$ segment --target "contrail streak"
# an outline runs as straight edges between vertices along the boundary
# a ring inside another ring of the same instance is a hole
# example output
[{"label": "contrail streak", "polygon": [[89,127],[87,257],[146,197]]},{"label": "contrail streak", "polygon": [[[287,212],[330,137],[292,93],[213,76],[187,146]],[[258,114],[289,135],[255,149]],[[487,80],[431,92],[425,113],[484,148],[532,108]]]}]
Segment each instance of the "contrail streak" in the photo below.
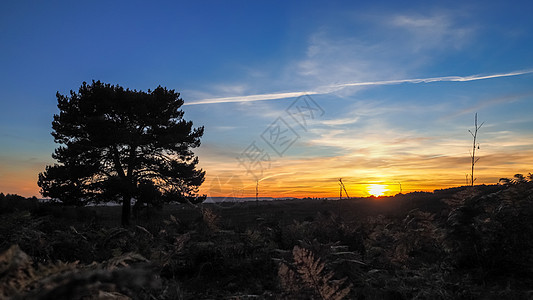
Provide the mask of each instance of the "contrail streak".
[{"label": "contrail streak", "polygon": [[297,97],[307,94],[318,94],[317,92],[309,91],[303,91],[301,92],[290,92],[282,93],[262,94],[243,96],[225,97],[204,99],[186,103],[184,105],[212,104],[217,103],[245,102],[249,102],[269,100],[282,99],[288,98]]},{"label": "contrail streak", "polygon": [[194,101],[183,104],[186,105],[195,105],[221,103],[244,102],[250,102],[272,100],[290,98],[306,95],[327,94],[340,89],[357,86],[373,86],[390,85],[406,83],[410,83],[417,84],[422,83],[445,82],[465,82],[489,79],[516,76],[533,73],[533,70],[524,70],[505,73],[486,75],[456,76],[433,77],[427,78],[410,79],[390,80],[380,81],[358,82],[330,85],[319,88],[317,91],[310,91],[288,92],[250,95],[229,97],[211,98]]}]

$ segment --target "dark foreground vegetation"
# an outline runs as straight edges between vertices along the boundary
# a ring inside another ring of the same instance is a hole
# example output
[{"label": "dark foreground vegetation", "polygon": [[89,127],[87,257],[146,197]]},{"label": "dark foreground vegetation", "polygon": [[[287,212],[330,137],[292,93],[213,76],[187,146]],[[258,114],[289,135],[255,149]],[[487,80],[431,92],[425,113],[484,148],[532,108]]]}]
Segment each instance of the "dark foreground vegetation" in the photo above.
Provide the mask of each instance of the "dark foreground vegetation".
[{"label": "dark foreground vegetation", "polygon": [[196,208],[185,205],[167,205],[162,210],[141,211],[128,228],[120,227],[120,207],[68,207],[37,203],[35,199],[25,199],[10,195],[0,197],[0,298],[17,299],[393,299],[532,299],[533,292],[533,183],[525,181],[513,184],[468,187],[440,190],[430,193],[414,193],[385,198],[372,198],[335,201],[313,200],[298,200],[222,205],[205,204]]}]

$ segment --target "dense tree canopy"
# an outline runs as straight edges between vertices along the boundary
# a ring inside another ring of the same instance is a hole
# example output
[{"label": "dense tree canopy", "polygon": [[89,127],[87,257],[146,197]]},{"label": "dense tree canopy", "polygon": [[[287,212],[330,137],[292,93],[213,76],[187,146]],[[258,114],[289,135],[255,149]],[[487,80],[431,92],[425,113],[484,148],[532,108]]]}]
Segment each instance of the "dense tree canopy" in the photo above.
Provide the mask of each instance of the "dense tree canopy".
[{"label": "dense tree canopy", "polygon": [[78,93],[71,91],[69,96],[57,94],[59,114],[55,115],[52,124],[54,140],[60,145],[54,152],[53,157],[58,163],[51,166],[47,166],[45,172],[39,174],[38,184],[41,188],[42,195],[56,199],[64,203],[82,205],[89,202],[110,201],[123,202],[122,224],[128,224],[132,198],[137,199],[137,203],[154,203],[166,201],[201,201],[204,197],[198,197],[198,188],[203,183],[205,172],[196,168],[199,158],[193,154],[192,149],[200,146],[200,139],[203,134],[203,127],[193,128],[192,122],[183,120],[183,112],[180,108],[184,102],[176,92],[159,86],[153,91],[138,91],[93,81],[90,85],[84,82],[80,88]]}]

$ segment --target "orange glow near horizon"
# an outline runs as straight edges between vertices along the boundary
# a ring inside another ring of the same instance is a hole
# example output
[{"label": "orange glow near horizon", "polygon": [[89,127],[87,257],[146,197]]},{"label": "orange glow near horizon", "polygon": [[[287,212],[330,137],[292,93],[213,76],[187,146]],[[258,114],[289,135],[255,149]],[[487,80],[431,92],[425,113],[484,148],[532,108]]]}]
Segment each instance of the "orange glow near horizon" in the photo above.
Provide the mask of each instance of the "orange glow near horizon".
[{"label": "orange glow near horizon", "polygon": [[[342,177],[347,191],[350,197],[385,196],[392,196],[401,192],[429,191],[465,185],[465,175],[469,170],[470,157],[463,155],[431,156],[419,154],[389,155],[348,154],[326,157],[310,157],[304,158],[284,157],[274,160],[270,168],[264,171],[258,185],[256,179],[234,161],[214,154],[199,151],[200,163],[199,167],[206,171],[205,181],[200,188],[199,193],[211,197],[228,197],[232,198],[255,197],[257,185],[258,197],[287,198],[302,198],[306,197],[323,198],[339,198],[338,178]],[[476,167],[476,184],[495,184],[503,177],[511,177],[517,173],[528,175],[533,165],[533,149],[511,154],[487,153]],[[27,197],[35,196],[41,197],[37,183],[37,174],[43,171],[48,161],[33,164],[24,168],[9,167],[9,162],[0,165],[4,167],[0,182],[0,192],[17,194]],[[376,165],[376,161],[386,162],[382,165]]]},{"label": "orange glow near horizon", "polygon": [[[437,189],[444,189],[466,185],[465,176],[470,170],[470,157],[462,151],[470,146],[464,140],[446,155],[438,155],[442,149],[413,148],[400,154],[394,152],[390,153],[380,148],[365,147],[369,150],[364,153],[353,151],[334,156],[301,158],[285,156],[272,161],[270,168],[264,170],[258,185],[258,197],[287,198],[302,198],[306,197],[327,198],[339,198],[338,178],[342,178],[347,191],[350,197],[385,196],[392,196],[401,192],[405,194],[417,191],[431,192]],[[200,154],[200,168],[206,170],[206,178],[199,192],[211,197],[255,197],[257,180],[237,163],[217,154],[216,151],[206,151]],[[497,184],[501,177],[511,177],[517,173],[528,174],[533,164],[533,149],[507,154],[492,144],[491,149],[484,152],[480,163],[476,164],[476,184]],[[359,145],[368,145],[362,140]],[[453,146],[447,146],[449,150]]]}]

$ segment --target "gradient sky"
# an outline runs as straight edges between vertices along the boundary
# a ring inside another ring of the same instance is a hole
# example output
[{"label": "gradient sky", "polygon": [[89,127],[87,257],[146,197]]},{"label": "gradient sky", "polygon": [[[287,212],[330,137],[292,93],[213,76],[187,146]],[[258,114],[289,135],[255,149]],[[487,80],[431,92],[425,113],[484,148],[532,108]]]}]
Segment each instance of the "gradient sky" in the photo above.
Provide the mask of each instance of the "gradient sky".
[{"label": "gradient sky", "polygon": [[[477,183],[495,184],[499,178],[533,171],[533,3],[529,1],[410,1],[408,5],[394,1],[300,2],[270,1],[192,1],[188,3],[131,1],[91,2],[27,1],[3,1],[0,9],[0,192],[39,196],[37,177],[52,160],[51,154],[56,146],[50,133],[53,114],[57,112],[55,93],[78,89],[83,81],[99,80],[137,90],[153,89],[159,85],[178,91],[185,101],[185,118],[206,129],[201,146],[196,152],[208,176],[200,192],[213,196],[254,196],[258,179],[260,196],[301,196],[321,197],[338,195],[338,178],[342,177],[350,196],[367,196],[369,184],[384,184],[390,195],[399,192],[400,183],[404,192],[463,185],[470,166],[469,152],[472,141],[467,129],[473,129],[475,112],[485,123],[479,132],[480,151],[476,170]],[[253,145],[262,150],[260,164],[254,165],[257,178],[238,161]],[[288,113],[301,106],[303,100],[314,105],[315,111],[302,126]],[[279,124],[290,128],[285,140],[272,141],[272,134]],[[267,142],[280,144],[280,156]]]}]

